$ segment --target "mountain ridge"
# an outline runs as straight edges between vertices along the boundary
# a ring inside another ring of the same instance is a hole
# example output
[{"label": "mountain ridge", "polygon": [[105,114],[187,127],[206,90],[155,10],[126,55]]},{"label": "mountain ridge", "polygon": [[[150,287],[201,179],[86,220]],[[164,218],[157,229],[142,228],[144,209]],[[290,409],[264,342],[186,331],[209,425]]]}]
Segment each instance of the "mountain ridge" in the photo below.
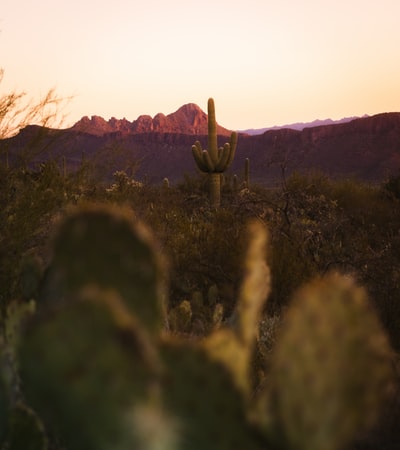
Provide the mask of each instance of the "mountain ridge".
[{"label": "mountain ridge", "polygon": [[[0,141],[0,161],[28,165],[36,169],[44,161],[51,159],[61,167],[64,163],[68,171],[74,171],[81,167],[82,161],[90,161],[99,175],[99,179],[111,179],[116,170],[130,170],[134,166],[134,177],[140,181],[145,180],[150,183],[159,183],[166,177],[172,182],[178,182],[187,174],[196,175],[197,171],[191,151],[192,145],[196,139],[207,149],[206,115],[198,108],[188,104],[168,116],[157,115],[149,121],[148,116],[139,116],[134,127],[127,119],[106,121],[96,116],[85,121],[95,126],[89,134],[87,128],[73,127],[61,130],[47,129],[33,125],[23,128],[18,135]],[[332,178],[352,178],[375,183],[400,172],[400,112],[391,112],[355,119],[348,122],[308,127],[298,130],[287,128],[273,129],[257,135],[239,134],[238,144],[235,157],[226,175],[243,175],[246,157],[250,159],[251,182],[275,186],[282,178],[296,171],[302,173],[318,171]],[[221,133],[222,126],[219,130],[219,146],[227,141],[227,136]],[[169,127],[162,127],[163,122]]]},{"label": "mountain ridge", "polygon": [[[163,132],[201,135],[207,133],[207,115],[196,103],[188,103],[183,105],[174,112],[167,115],[161,112],[152,117],[146,114],[140,115],[135,120],[130,121],[125,118],[121,119],[111,117],[108,121],[99,115],[84,116],[69,128],[72,130],[100,136],[111,133],[131,134],[155,132]],[[305,128],[346,123],[359,118],[365,118],[370,116],[366,115],[346,117],[337,120],[327,119],[318,119],[308,122],[298,122],[282,125],[278,125],[260,128],[254,128],[235,130],[242,134],[259,135],[268,131],[282,129],[286,128],[301,131]],[[218,125],[218,134],[223,135],[229,135],[232,131],[222,126]]]},{"label": "mountain ridge", "polygon": [[329,118],[327,119],[316,119],[312,121],[308,122],[298,122],[282,125],[276,125],[271,127],[257,128],[253,128],[240,130],[243,134],[256,135],[262,134],[267,131],[275,130],[284,128],[296,130],[301,131],[305,128],[310,128],[320,126],[339,124],[346,123],[356,119],[370,117],[366,114],[362,116],[357,116],[345,117],[341,119],[333,120]]},{"label": "mountain ridge", "polygon": [[[190,134],[200,135],[208,133],[207,115],[199,106],[193,103],[189,103],[182,106],[174,112],[167,115],[159,113],[152,117],[149,115],[141,115],[135,120],[131,122],[125,118],[121,119],[117,119],[114,117],[107,121],[103,118],[99,116],[83,117],[70,128],[72,130],[99,136],[111,133],[130,134],[136,134],[156,132],[167,133]],[[231,131],[217,124],[218,134],[229,136]]]}]

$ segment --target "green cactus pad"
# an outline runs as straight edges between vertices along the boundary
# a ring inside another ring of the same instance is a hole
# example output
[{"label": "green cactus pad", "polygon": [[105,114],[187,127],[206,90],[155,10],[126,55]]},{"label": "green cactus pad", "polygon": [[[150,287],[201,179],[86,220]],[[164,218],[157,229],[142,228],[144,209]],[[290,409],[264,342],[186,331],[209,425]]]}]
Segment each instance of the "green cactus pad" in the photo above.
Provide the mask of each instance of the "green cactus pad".
[{"label": "green cactus pad", "polygon": [[238,303],[236,308],[236,312],[238,320],[238,334],[243,342],[251,348],[254,346],[257,334],[260,318],[271,289],[271,276],[269,267],[266,262],[266,255],[269,237],[265,226],[258,221],[252,221],[247,224],[248,245],[244,263],[244,274],[240,289]]},{"label": "green cactus pad", "polygon": [[280,429],[288,442],[290,448],[309,450],[338,450],[344,448],[361,432],[372,424],[390,385],[391,371],[389,362],[390,349],[386,335],[369,305],[365,291],[356,285],[351,278],[334,274],[315,281],[298,292],[287,314],[274,356],[269,380],[270,386],[270,411],[275,429]]},{"label": "green cactus pad", "polygon": [[210,334],[200,343],[209,356],[209,358],[219,364],[223,365],[230,374],[233,382],[244,398],[248,397],[250,390],[249,364],[251,356],[251,348],[245,345],[238,337],[235,331],[226,327],[221,327]]},{"label": "green cactus pad", "polygon": [[270,290],[270,271],[265,259],[268,234],[264,226],[258,222],[251,222],[247,225],[248,243],[244,265],[244,274],[239,293],[238,301],[233,315],[230,319],[230,328],[226,327],[215,331],[205,338],[202,344],[207,350],[212,358],[224,364],[231,373],[236,384],[247,398],[252,388],[250,373],[252,358],[262,311]]},{"label": "green cactus pad", "polygon": [[38,294],[39,285],[42,274],[42,269],[40,260],[33,255],[26,255],[21,262],[19,281],[21,296],[23,300],[27,300],[36,299]]},{"label": "green cactus pad", "polygon": [[163,386],[166,406],[178,420],[179,440],[179,450],[193,450],[256,449],[261,449],[258,440],[258,436],[248,423],[241,393],[235,386],[231,375],[224,365],[210,359],[206,351],[194,343],[168,339],[161,343],[161,353],[166,369],[166,373]]},{"label": "green cactus pad", "polygon": [[105,206],[93,205],[78,209],[63,221],[54,244],[54,259],[41,295],[52,302],[67,293],[76,291],[87,285],[95,285],[102,288],[116,290],[127,303],[134,313],[149,330],[156,333],[161,329],[164,320],[165,298],[163,263],[148,230],[138,221],[134,220],[130,211]]},{"label": "green cactus pad", "polygon": [[6,430],[6,424],[9,411],[9,402],[7,390],[7,386],[3,376],[3,370],[2,364],[3,354],[2,347],[0,341],[0,443],[2,442],[5,436]]},{"label": "green cactus pad", "polygon": [[1,448],[7,450],[48,450],[48,440],[42,422],[34,411],[22,403],[17,403],[10,412],[8,416],[6,436],[2,445]]},{"label": "green cactus pad", "polygon": [[146,334],[115,292],[100,291],[90,287],[77,298],[70,298],[64,304],[40,309],[37,315],[28,326],[21,342],[19,353],[23,386],[28,401],[52,429],[57,431],[66,443],[69,450],[89,450],[130,449],[135,443],[134,410],[146,401],[155,387],[160,368],[155,350]]}]

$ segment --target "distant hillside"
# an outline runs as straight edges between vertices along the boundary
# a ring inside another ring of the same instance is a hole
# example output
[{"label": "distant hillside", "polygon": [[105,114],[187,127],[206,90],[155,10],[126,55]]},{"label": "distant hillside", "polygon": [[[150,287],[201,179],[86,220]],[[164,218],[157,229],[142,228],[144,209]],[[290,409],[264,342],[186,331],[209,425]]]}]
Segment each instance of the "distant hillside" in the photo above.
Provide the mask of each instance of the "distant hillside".
[{"label": "distant hillside", "polygon": [[[347,117],[338,120],[326,119],[322,120],[318,119],[310,122],[298,122],[279,126],[275,126],[256,129],[252,128],[251,129],[241,130],[242,133],[253,135],[263,134],[267,131],[281,129],[286,128],[301,131],[305,128],[309,128],[319,126],[338,124],[346,123],[356,119],[360,117]],[[368,117],[366,114],[362,117]]]},{"label": "distant hillside", "polygon": [[[182,180],[185,174],[194,175],[198,172],[191,153],[191,146],[197,138],[207,148],[207,115],[196,105],[188,104],[169,115],[141,116],[135,121],[113,119],[106,121],[100,117],[84,118],[71,128],[64,130],[49,130],[34,126],[25,127],[17,136],[0,141],[0,156],[4,161],[7,153],[10,164],[20,164],[24,161],[32,166],[51,158],[61,165],[64,157],[69,171],[80,166],[82,160],[91,162],[101,178],[111,179],[115,170],[133,170],[137,179],[155,183],[160,183],[165,176],[172,182]],[[306,127],[300,130],[286,128],[267,131],[258,135],[240,134],[235,158],[228,173],[243,176],[245,158],[250,158],[251,181],[271,185],[280,182],[283,172],[287,175],[294,171],[304,172],[318,170],[332,177],[350,177],[373,182],[379,182],[400,170],[400,113],[394,112],[351,120],[344,123]],[[225,142],[230,132],[223,127],[219,127],[221,145]]]}]

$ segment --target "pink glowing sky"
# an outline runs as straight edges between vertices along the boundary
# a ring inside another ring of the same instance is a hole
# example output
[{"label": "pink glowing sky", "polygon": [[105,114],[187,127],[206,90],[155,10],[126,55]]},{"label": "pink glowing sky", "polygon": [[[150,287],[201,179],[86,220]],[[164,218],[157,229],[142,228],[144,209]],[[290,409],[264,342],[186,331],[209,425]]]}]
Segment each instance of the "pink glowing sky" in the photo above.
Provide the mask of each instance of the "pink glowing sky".
[{"label": "pink glowing sky", "polygon": [[74,96],[67,108],[67,124],[72,124],[85,115],[135,119],[141,114],[172,113],[185,103],[196,103],[205,111],[208,97],[215,97],[218,123],[230,129],[258,128],[301,121],[400,111],[400,0],[367,1],[363,0],[330,1],[318,0],[248,0],[244,1],[212,0],[147,0],[143,1],[129,0],[98,1],[90,0],[2,0],[0,12],[0,66],[5,72],[0,88],[2,95],[12,90],[24,91],[34,98],[54,87],[59,96]]}]

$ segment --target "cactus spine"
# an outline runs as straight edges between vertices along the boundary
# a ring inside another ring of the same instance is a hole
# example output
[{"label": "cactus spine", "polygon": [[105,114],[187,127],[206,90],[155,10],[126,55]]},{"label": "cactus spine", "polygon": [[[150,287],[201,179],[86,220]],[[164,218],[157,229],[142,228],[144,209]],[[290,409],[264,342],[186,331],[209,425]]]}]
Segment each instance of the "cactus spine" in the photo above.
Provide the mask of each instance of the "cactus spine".
[{"label": "cactus spine", "polygon": [[217,139],[217,125],[216,121],[214,100],[211,97],[208,101],[208,150],[203,150],[200,142],[196,141],[192,147],[192,151],[196,164],[201,171],[209,174],[209,193],[210,203],[212,207],[217,208],[220,206],[221,193],[221,175],[229,166],[233,160],[237,143],[237,133],[232,131],[229,143],[225,143],[223,147],[218,148]]}]

